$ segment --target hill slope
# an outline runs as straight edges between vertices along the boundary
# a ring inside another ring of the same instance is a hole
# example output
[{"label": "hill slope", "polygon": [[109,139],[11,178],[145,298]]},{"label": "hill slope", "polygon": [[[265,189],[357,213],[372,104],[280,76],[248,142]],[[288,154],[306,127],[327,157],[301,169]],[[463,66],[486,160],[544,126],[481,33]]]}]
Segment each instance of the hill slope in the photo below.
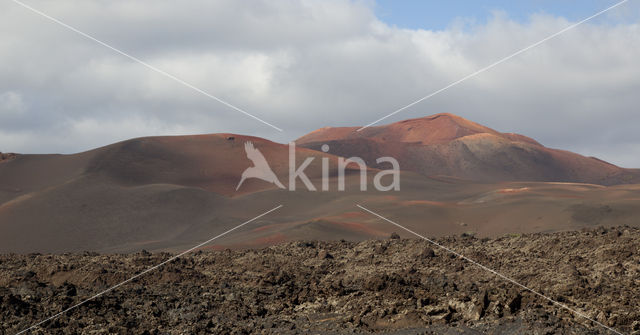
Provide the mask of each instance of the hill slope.
[{"label": "hill slope", "polygon": [[361,157],[371,166],[377,167],[375,159],[382,156],[391,156],[399,161],[401,169],[412,171],[428,176],[443,175],[483,182],[514,181],[576,182],[606,185],[640,183],[640,171],[621,168],[598,159],[579,155],[571,152],[547,148],[536,141],[523,135],[508,133],[502,133],[452,114],[437,114],[432,116],[407,120],[387,125],[366,128],[358,133],[359,127],[322,128],[300,138],[295,142],[300,146],[318,150],[324,144],[330,145],[330,153],[347,157]]},{"label": "hill slope", "polygon": [[[273,184],[257,179],[247,179],[237,192],[236,187],[244,170],[252,165],[245,152],[244,143],[250,141],[261,151],[282,183],[287,185],[288,173],[288,146],[255,137],[229,134],[137,138],[74,155],[21,155],[0,164],[0,252],[56,252],[90,250],[136,250],[143,247],[154,249],[192,243],[200,238],[231,227],[279,204],[278,194],[284,192]],[[321,175],[320,157],[330,157],[331,174],[335,175],[336,157],[300,147],[296,154],[298,162],[310,157],[317,157],[305,172],[315,182]],[[270,189],[275,196],[246,201],[245,196],[262,193]]]},{"label": "hill slope", "polygon": [[[481,183],[452,178],[429,178],[411,171],[401,171],[401,191],[383,192],[374,190],[372,181],[375,170],[368,170],[368,190],[360,192],[360,177],[355,171],[347,171],[345,192],[337,189],[336,156],[302,148],[296,152],[297,167],[304,159],[316,157],[305,171],[312,183],[320,190],[322,171],[320,158],[329,158],[329,191],[308,191],[298,179],[297,191],[283,190],[270,183],[257,179],[248,179],[237,192],[235,188],[243,171],[252,164],[245,151],[244,142],[251,141],[260,150],[281,182],[288,186],[288,146],[254,137],[229,134],[139,138],[72,155],[19,155],[0,163],[0,252],[67,252],[76,251],[129,252],[143,249],[181,251],[219,234],[279,205],[284,207],[218,240],[211,248],[250,248],[310,238],[325,240],[362,240],[388,236],[395,227],[359,210],[357,204],[368,207],[414,230],[434,236],[472,232],[478,236],[497,236],[509,233],[573,230],[596,225],[638,225],[640,185],[624,185],[609,187],[594,185],[540,182],[513,182]],[[469,141],[468,147],[483,144],[477,138],[493,136],[506,143],[518,143],[544,149],[533,141],[516,135],[494,133],[474,123],[459,124],[459,128],[447,127],[424,142],[436,144],[425,145],[408,129],[393,143],[358,138],[382,156],[391,152],[377,144],[392,145],[391,149],[400,150],[407,146],[405,161],[413,160],[412,152],[426,146],[443,145],[457,141]],[[604,164],[614,171],[619,169],[593,159],[596,164]]]}]

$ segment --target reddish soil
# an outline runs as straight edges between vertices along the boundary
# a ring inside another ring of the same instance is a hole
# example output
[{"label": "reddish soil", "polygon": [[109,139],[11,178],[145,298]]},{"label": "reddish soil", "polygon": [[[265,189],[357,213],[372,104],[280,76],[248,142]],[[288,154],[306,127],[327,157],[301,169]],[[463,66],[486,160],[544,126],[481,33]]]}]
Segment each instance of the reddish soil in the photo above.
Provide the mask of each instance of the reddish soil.
[{"label": "reddish soil", "polygon": [[377,158],[387,156],[395,158],[399,161],[401,169],[420,173],[426,176],[446,176],[484,182],[513,181],[555,181],[589,183],[608,185],[640,183],[640,171],[636,169],[624,169],[596,158],[586,157],[566,151],[547,148],[529,137],[512,133],[502,133],[452,114],[447,113],[403,121],[387,125],[366,128],[361,131],[356,131],[361,127],[322,128],[300,138],[295,142],[300,146],[318,150],[324,144],[330,145],[330,153],[346,157],[362,157],[370,167],[389,168],[376,163]]}]

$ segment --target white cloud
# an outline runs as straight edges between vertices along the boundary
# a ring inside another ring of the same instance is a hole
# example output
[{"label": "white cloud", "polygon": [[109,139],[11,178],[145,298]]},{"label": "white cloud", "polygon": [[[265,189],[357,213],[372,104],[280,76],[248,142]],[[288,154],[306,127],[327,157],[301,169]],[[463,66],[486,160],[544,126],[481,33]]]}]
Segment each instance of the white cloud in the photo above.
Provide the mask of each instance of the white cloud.
[{"label": "white cloud", "polygon": [[10,117],[14,115],[19,115],[25,112],[26,107],[22,98],[21,94],[11,91],[7,91],[0,94],[0,108],[3,112],[1,116],[6,117]]},{"label": "white cloud", "polygon": [[[285,142],[322,126],[363,125],[571,24],[561,17],[537,14],[525,23],[511,21],[505,13],[499,13],[485,25],[455,26],[443,31],[409,30],[389,26],[377,19],[368,3],[344,1],[202,1],[183,2],[165,1],[146,2],[114,1],[29,1],[35,7],[183,79],[286,130],[280,133],[8,1],[0,5],[0,151],[35,152],[76,152],[127,138],[148,135],[209,132],[238,132]],[[545,144],[597,156],[625,166],[640,166],[640,134],[634,126],[640,124],[640,115],[637,111],[637,93],[640,88],[640,25],[626,16],[623,23],[605,22],[587,23],[387,120],[392,121],[441,112],[452,112],[503,131],[516,131],[535,138]]]}]

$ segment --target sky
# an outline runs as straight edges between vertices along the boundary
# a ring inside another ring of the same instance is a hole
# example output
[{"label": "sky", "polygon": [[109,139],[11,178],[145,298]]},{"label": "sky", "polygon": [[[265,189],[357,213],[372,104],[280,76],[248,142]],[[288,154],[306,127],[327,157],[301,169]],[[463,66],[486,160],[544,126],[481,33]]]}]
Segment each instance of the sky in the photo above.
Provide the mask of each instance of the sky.
[{"label": "sky", "polygon": [[[437,1],[414,1],[378,0],[373,7],[376,15],[382,21],[400,28],[442,30],[456,24],[466,23],[485,24],[492,18],[494,12],[505,12],[513,20],[520,22],[526,22],[532,14],[545,14],[561,16],[571,21],[579,21],[617,3],[617,1],[605,0],[524,0],[520,1],[506,0],[483,0],[477,1],[459,0]],[[604,16],[591,21],[600,23],[612,18]],[[632,19],[623,17],[614,18],[619,22]],[[619,12],[618,15],[625,13]]]},{"label": "sky", "polygon": [[[259,0],[248,2],[231,0],[147,1],[46,1],[24,0],[28,5],[183,81],[183,84],[7,0],[0,3],[0,152],[41,153],[75,153],[134,137],[228,132],[258,136],[284,143],[321,127],[365,125],[616,3],[604,0],[436,1]],[[637,97],[640,85],[640,1],[631,0],[619,7],[384,120],[382,124],[443,112],[453,113],[503,132],[517,132],[534,138],[545,145],[600,158],[625,167],[640,167],[640,116]],[[211,98],[222,100],[283,130],[279,131]]]}]

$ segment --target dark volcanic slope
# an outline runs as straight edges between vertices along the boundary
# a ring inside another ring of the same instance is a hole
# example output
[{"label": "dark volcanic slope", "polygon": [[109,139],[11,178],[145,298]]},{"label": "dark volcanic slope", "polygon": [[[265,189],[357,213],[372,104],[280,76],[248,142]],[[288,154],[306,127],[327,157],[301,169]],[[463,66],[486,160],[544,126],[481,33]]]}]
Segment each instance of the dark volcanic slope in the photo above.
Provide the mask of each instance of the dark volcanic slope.
[{"label": "dark volcanic slope", "polygon": [[[201,252],[188,255],[102,296],[44,325],[32,334],[183,334],[272,334],[381,332],[395,334],[610,334],[604,329],[504,280],[423,241],[391,239],[359,242],[300,242],[284,244],[260,250]],[[640,233],[639,229],[622,227],[578,232],[506,236],[492,240],[479,240],[469,236],[442,238],[438,242],[508,276],[533,289],[625,334],[638,334],[640,330]],[[13,334],[168,258],[169,254],[143,254],[109,255],[87,254],[0,256],[0,334]]]},{"label": "dark volcanic slope", "polygon": [[[235,189],[243,170],[252,165],[245,152],[244,143],[251,142],[264,155],[273,170],[286,185],[288,173],[288,146],[256,137],[233,134],[210,134],[206,135],[149,137],[132,139],[78,154],[68,155],[22,155],[14,156],[0,164],[0,205],[3,199],[17,198],[30,192],[47,190],[82,179],[109,183],[115,186],[130,187],[155,184],[164,184],[203,189],[222,195],[232,196],[277,188],[272,184],[255,179],[248,180],[237,193]],[[320,157],[330,157],[332,169],[335,169],[335,156],[303,148],[297,148],[297,160],[302,161],[308,157],[316,157],[315,162],[305,171],[312,178],[320,176]]]},{"label": "dark volcanic slope", "polygon": [[322,144],[329,144],[331,153],[347,157],[355,156],[363,158],[371,166],[376,167],[375,159],[382,156],[390,156],[398,159],[403,170],[414,171],[427,176],[446,175],[470,180],[494,182],[499,181],[535,181],[574,182],[610,185],[640,183],[640,170],[624,169],[595,158],[585,157],[571,152],[547,148],[534,140],[522,135],[510,133],[501,133],[481,125],[451,114],[437,114],[432,116],[407,120],[383,126],[370,127],[358,132],[359,127],[322,128],[302,137],[296,141],[298,145],[318,150]]},{"label": "dark volcanic slope", "polygon": [[[275,185],[258,179],[247,180],[239,191],[235,190],[243,170],[252,165],[245,152],[244,143],[250,141],[262,152],[281,181],[287,185],[288,167],[288,146],[255,137],[230,134],[212,134],[208,135],[137,138],[74,155],[20,155],[0,163],[0,250],[19,252],[41,251],[56,252],[90,250],[139,250],[143,247],[154,249],[183,243],[192,244],[205,236],[214,235],[277,205],[277,199],[259,199],[249,204],[230,205],[233,197],[277,189]],[[297,152],[297,160],[315,156],[314,164],[306,170],[308,176],[314,179],[321,175],[319,157],[330,157],[333,170],[336,157],[301,147]]]}]

